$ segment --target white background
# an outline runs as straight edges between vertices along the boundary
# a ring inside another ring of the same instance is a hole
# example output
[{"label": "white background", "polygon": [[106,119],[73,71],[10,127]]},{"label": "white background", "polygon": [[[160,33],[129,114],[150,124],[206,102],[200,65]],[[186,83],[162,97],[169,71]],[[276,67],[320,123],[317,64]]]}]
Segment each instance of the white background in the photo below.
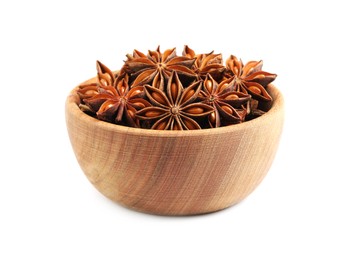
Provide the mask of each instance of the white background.
[{"label": "white background", "polygon": [[[162,1],[107,1],[1,1],[0,6],[0,71],[1,75],[0,184],[0,259],[202,259],[310,259],[349,259],[349,224],[348,109],[349,85],[347,80],[349,67],[348,12],[344,1],[178,1],[174,3]],[[264,59],[264,70],[278,74],[275,84],[280,88],[286,99],[286,121],[281,143],[273,165],[267,176],[257,190],[240,204],[217,213],[193,217],[159,217],[131,211],[111,202],[98,193],[87,180],[78,165],[71,148],[65,127],[64,102],[69,91],[84,80],[95,75],[95,61],[99,59],[113,70],[120,68],[126,55],[135,48],[145,52],[159,45],[164,49],[175,47],[180,54],[185,43],[198,52],[215,51],[224,55],[234,54],[245,61]]]}]

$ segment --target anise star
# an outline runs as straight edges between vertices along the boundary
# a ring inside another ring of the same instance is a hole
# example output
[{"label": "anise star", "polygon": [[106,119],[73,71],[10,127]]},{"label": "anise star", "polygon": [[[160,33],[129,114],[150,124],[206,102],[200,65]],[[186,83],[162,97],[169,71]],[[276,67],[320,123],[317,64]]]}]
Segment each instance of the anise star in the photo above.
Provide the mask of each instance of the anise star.
[{"label": "anise star", "polygon": [[226,60],[226,66],[228,70],[227,76],[235,78],[235,86],[236,90],[241,92],[251,94],[252,98],[262,102],[266,102],[270,103],[272,101],[272,97],[269,94],[266,89],[267,85],[272,82],[276,78],[277,74],[272,74],[261,70],[263,65],[263,61],[250,61],[244,65],[242,61],[237,59],[233,54]]},{"label": "anise star", "polygon": [[147,107],[137,112],[137,117],[142,120],[153,121],[156,122],[152,125],[152,129],[165,130],[184,130],[201,129],[199,123],[194,118],[198,119],[206,116],[213,112],[213,108],[207,104],[194,102],[197,98],[202,86],[202,81],[197,81],[184,89],[180,80],[176,72],[172,72],[168,82],[166,91],[167,95],[162,91],[149,85],[144,86],[146,94],[153,106],[151,107]]},{"label": "anise star", "polygon": [[128,84],[128,79],[127,75],[123,79],[119,81],[115,87],[109,85],[101,87],[98,94],[91,97],[83,100],[86,105],[91,108],[92,111],[96,111],[96,115],[98,119],[119,124],[125,124],[129,126],[138,127],[139,125],[139,120],[135,117],[137,110],[144,108],[151,105],[149,102],[144,99],[144,90],[142,86],[135,87],[131,89]]},{"label": "anise star", "polygon": [[81,85],[79,87],[78,93],[81,99],[85,99],[90,98],[94,96],[99,93],[99,88],[106,86],[114,86],[115,76],[111,70],[106,66],[99,61],[96,62],[97,72],[97,82]]},{"label": "anise star", "polygon": [[246,107],[247,102],[251,99],[250,95],[235,91],[233,91],[233,79],[227,79],[223,81],[219,84],[214,80],[212,76],[208,74],[204,82],[203,87],[199,95],[199,100],[201,100],[205,103],[209,104],[213,106],[214,110],[209,116],[209,123],[210,127],[217,127],[239,123],[243,121],[245,116],[247,112]]},{"label": "anise star", "polygon": [[197,54],[190,48],[186,45],[185,44],[183,52],[183,56],[185,56],[191,58],[196,58],[195,62],[193,67],[195,72],[202,78],[204,79],[205,78],[207,74],[209,74],[216,80],[220,80],[222,79],[225,68],[222,61],[222,55],[220,54],[214,54],[213,51],[209,53],[205,54]]},{"label": "anise star", "polygon": [[160,51],[160,46],[154,51],[149,50],[147,56],[141,52],[134,50],[133,56],[127,55],[128,59],[125,63],[123,70],[130,74],[131,78],[133,81],[132,86],[136,86],[146,84],[151,84],[159,89],[164,90],[165,86],[165,81],[167,81],[170,76],[172,71],[176,71],[180,76],[184,76],[194,78],[197,76],[191,69],[195,61],[195,58],[191,59],[191,58],[181,56],[177,56],[175,48],[166,50],[162,54]]},{"label": "anise star", "polygon": [[96,62],[97,72],[97,77],[99,85],[99,86],[103,87],[104,86],[113,86],[115,82],[115,76],[113,72],[105,65],[99,61]]},{"label": "anise star", "polygon": [[[80,84],[79,89],[77,92],[81,100],[87,99],[91,98],[104,91],[103,88],[107,86],[113,86],[115,81],[115,77],[116,77],[113,73],[109,68],[99,61],[96,62],[97,74],[97,82],[81,85]],[[80,106],[81,110],[90,114],[95,114],[97,110],[93,110],[92,107],[82,103],[78,106]]]}]

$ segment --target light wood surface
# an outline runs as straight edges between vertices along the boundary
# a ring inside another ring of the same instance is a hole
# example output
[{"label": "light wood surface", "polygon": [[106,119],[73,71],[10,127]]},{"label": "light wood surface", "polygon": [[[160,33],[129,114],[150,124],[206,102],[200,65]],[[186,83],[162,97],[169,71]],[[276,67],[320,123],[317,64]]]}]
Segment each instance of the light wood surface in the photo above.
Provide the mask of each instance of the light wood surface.
[{"label": "light wood surface", "polygon": [[[282,129],[284,116],[284,102],[281,94],[275,86],[270,85],[269,89],[274,101],[271,110],[261,117],[241,124],[213,129],[182,131],[171,131],[139,129],[115,125],[95,119],[85,114],[78,108],[79,98],[76,93],[77,88],[73,89],[66,101],[66,123],[71,143],[77,159],[83,171],[91,183],[105,196],[129,208],[147,213],[165,215],[190,215],[207,213],[223,209],[239,202],[245,198],[254,190],[267,174],[276,153]],[[84,83],[96,80],[92,79]]]}]

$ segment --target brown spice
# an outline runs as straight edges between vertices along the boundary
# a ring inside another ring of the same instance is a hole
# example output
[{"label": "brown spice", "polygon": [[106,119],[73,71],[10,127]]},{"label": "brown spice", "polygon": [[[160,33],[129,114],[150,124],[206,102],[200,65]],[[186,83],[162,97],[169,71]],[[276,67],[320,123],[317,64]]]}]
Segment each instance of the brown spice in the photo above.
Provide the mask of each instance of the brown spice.
[{"label": "brown spice", "polygon": [[213,53],[197,54],[185,44],[182,56],[177,56],[175,47],[161,52],[159,47],[154,51],[149,51],[145,54],[135,49],[132,54],[126,55],[127,59],[120,71],[116,74],[98,60],[97,63],[97,82],[79,86],[78,93],[81,100],[79,107],[85,112],[101,120],[126,126],[168,130],[188,130],[206,128],[220,127],[240,123],[262,115],[271,107],[272,99],[268,92],[268,84],[275,80],[276,74],[269,73],[262,70],[263,61],[251,61],[244,64],[233,55],[228,58],[224,67],[222,60],[222,55]]},{"label": "brown spice", "polygon": [[166,95],[163,91],[149,85],[144,86],[146,94],[153,106],[145,108],[137,112],[137,116],[142,120],[151,121],[155,121],[152,125],[152,129],[165,130],[186,130],[201,129],[200,125],[192,118],[197,118],[204,117],[212,113],[213,109],[211,106],[200,102],[195,102],[201,89],[201,81],[197,81],[185,89],[184,88],[176,72],[172,72],[168,82]]}]

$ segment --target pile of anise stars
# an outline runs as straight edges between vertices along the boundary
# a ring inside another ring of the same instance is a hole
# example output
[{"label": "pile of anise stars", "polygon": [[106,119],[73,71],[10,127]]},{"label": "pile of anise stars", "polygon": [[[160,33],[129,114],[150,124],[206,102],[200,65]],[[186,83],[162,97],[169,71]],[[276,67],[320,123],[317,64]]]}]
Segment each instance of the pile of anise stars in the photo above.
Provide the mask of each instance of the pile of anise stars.
[{"label": "pile of anise stars", "polygon": [[121,125],[151,129],[166,130],[188,130],[220,127],[240,123],[257,117],[270,110],[272,99],[268,92],[268,86],[277,76],[262,70],[263,61],[251,61],[244,64],[232,54],[223,66],[222,55],[211,52],[206,54],[197,54],[186,45],[181,56],[177,56],[175,48],[161,52],[159,47],[154,51],[150,51],[146,54],[136,50],[131,54],[126,55],[127,59],[119,72],[114,72],[97,60],[97,82],[79,86],[78,93],[81,100],[80,109],[85,112],[101,120]]}]

